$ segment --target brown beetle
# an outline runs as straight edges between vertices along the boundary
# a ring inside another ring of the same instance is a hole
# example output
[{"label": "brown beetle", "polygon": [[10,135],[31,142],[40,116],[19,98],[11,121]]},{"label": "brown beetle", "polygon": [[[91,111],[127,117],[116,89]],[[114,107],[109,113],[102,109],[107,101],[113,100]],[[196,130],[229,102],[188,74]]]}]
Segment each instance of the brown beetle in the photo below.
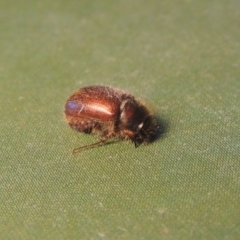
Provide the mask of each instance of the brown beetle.
[{"label": "brown beetle", "polygon": [[155,120],[148,109],[131,95],[122,91],[121,90],[105,86],[88,86],[79,89],[68,98],[65,105],[65,115],[67,121],[72,128],[78,131],[86,133],[95,133],[101,135],[101,140],[95,143],[77,148],[73,150],[73,154],[82,149],[94,146],[103,143],[111,137],[115,136],[119,138],[132,140],[136,147],[142,143],[148,143],[153,139],[156,132],[157,125]]}]

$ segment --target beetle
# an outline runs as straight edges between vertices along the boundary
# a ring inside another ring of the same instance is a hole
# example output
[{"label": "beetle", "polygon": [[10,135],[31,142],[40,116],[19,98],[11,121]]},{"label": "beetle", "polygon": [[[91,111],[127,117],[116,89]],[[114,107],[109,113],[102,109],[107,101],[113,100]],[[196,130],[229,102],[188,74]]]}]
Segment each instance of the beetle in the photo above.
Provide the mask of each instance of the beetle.
[{"label": "beetle", "polygon": [[112,137],[131,140],[135,145],[136,147],[143,143],[148,143],[152,141],[155,135],[157,126],[155,118],[145,105],[135,99],[135,97],[119,89],[106,86],[94,85],[81,88],[73,93],[67,100],[65,106],[65,117],[70,127],[80,132],[97,134],[101,136],[100,140],[94,143],[76,148],[72,151],[75,153],[80,150],[98,145],[103,143]]}]

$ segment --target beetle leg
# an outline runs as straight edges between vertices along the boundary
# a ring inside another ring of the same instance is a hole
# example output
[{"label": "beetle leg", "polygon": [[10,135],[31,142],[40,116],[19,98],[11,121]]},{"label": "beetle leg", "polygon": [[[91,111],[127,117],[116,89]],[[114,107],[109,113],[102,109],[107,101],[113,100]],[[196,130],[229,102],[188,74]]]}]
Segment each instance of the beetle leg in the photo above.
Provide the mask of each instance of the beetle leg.
[{"label": "beetle leg", "polygon": [[93,126],[94,128],[94,123],[92,122],[88,122],[84,121],[80,122],[80,120],[77,124],[75,123],[71,124],[73,123],[69,123],[70,126],[74,129],[80,132],[89,133],[91,133]]},{"label": "beetle leg", "polygon": [[87,145],[83,146],[73,149],[72,153],[74,154],[77,153],[77,152],[87,148],[90,148],[101,144],[108,140],[108,139],[114,135],[114,132],[111,132],[109,133],[105,136],[99,141],[92,144]]},{"label": "beetle leg", "polygon": [[101,141],[105,142],[107,140],[113,136],[114,134],[113,130],[112,132],[109,133],[103,137],[102,137]]}]

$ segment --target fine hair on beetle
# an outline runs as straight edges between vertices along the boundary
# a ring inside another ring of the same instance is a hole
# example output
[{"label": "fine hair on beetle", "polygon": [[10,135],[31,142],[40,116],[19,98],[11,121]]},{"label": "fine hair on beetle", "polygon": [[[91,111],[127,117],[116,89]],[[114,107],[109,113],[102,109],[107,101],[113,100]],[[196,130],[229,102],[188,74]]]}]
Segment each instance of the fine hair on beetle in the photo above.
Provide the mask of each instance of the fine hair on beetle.
[{"label": "fine hair on beetle", "polygon": [[132,141],[136,147],[142,144],[146,144],[152,141],[157,131],[157,124],[155,118],[146,106],[139,101],[132,95],[121,90],[106,86],[94,85],[81,88],[74,92],[67,100],[65,106],[65,117],[70,127],[80,132],[87,133],[92,133],[100,135],[101,139],[95,143],[79,147],[74,149],[73,153],[102,144],[112,137],[116,137],[122,139],[128,139]]}]

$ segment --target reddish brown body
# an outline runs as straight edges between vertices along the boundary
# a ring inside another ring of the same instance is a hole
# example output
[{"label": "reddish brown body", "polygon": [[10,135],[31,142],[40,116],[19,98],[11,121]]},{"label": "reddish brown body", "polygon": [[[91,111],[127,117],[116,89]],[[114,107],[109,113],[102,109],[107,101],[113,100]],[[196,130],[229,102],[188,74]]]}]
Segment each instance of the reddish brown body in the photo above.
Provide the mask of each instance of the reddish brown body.
[{"label": "reddish brown body", "polygon": [[139,102],[131,95],[120,90],[105,86],[89,86],[80,89],[73,93],[67,100],[65,106],[65,113],[67,121],[72,128],[78,131],[88,133],[95,133],[99,134],[103,137],[99,142],[86,146],[84,146],[74,150],[74,152],[79,149],[99,144],[105,141],[109,138],[113,136],[132,140],[135,144],[137,146],[142,143],[151,141],[156,131],[156,125],[155,121],[147,108]]}]

